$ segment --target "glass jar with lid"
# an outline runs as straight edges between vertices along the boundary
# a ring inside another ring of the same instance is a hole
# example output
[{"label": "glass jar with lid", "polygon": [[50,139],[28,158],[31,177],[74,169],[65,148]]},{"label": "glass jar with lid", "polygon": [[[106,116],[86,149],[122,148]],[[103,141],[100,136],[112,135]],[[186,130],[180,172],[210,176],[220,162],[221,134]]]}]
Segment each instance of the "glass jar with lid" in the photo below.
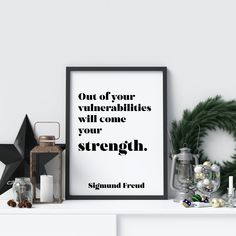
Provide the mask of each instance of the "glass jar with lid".
[{"label": "glass jar with lid", "polygon": [[15,201],[19,203],[25,200],[29,201],[31,204],[33,201],[33,186],[30,180],[30,178],[22,177],[18,177],[20,178],[15,178],[15,181],[9,181],[8,184],[12,184],[13,185],[12,190],[13,188],[13,198]]}]

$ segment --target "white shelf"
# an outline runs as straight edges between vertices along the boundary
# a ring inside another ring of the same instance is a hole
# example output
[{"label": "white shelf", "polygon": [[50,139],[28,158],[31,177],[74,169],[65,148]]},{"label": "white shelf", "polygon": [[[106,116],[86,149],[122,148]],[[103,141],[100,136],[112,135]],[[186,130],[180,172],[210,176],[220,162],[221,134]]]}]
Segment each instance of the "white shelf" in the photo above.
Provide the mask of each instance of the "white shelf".
[{"label": "white shelf", "polygon": [[28,215],[52,215],[56,214],[67,215],[75,215],[88,214],[97,215],[95,214],[104,215],[126,215],[139,214],[143,215],[147,214],[156,215],[193,215],[203,214],[218,215],[236,215],[236,208],[197,208],[185,208],[179,204],[175,203],[171,200],[105,200],[77,200],[65,201],[61,204],[40,204],[34,205],[33,209],[28,209],[10,208],[7,204],[5,199],[0,202],[0,215],[9,215],[13,214]]}]

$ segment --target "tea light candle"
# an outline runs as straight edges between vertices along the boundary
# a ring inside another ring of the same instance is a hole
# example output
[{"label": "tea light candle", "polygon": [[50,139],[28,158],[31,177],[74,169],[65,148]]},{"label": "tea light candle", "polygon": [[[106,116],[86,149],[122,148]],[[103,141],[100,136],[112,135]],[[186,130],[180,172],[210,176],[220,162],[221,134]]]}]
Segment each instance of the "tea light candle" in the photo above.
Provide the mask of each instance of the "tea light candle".
[{"label": "tea light candle", "polygon": [[40,178],[40,202],[53,202],[53,176],[51,175],[41,175]]},{"label": "tea light candle", "polygon": [[233,192],[233,176],[229,176],[229,186],[228,190],[229,194],[232,194]]}]

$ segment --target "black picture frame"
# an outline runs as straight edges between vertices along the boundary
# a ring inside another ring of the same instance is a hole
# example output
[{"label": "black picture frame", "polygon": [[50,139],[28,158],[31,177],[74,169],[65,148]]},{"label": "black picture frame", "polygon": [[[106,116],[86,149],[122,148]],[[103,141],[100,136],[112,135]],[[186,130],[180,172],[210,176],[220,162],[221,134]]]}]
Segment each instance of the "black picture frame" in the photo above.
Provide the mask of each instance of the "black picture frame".
[{"label": "black picture frame", "polygon": [[[76,67],[67,66],[66,69],[66,163],[65,186],[65,196],[67,200],[112,200],[158,200],[167,199],[167,193],[168,189],[167,180],[167,123],[167,67],[150,66],[144,67],[123,67],[125,66],[119,67],[120,66],[114,67],[115,66],[107,67],[86,67],[82,66]],[[72,180],[70,178],[70,115],[71,111],[70,104],[71,80],[71,73],[77,71],[129,71],[158,71],[163,73],[163,158],[163,195],[72,195],[70,192],[70,184]]]}]

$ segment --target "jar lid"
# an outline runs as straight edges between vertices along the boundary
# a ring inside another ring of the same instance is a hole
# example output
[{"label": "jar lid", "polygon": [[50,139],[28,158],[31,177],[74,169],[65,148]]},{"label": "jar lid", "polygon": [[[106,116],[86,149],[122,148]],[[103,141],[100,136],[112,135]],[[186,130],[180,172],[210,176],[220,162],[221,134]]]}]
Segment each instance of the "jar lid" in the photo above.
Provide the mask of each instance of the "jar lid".
[{"label": "jar lid", "polygon": [[28,177],[17,177],[16,179],[15,177],[15,182],[18,181],[22,181],[29,182],[30,180],[30,178]]},{"label": "jar lid", "polygon": [[55,136],[43,135],[44,136],[39,136],[39,145],[46,146],[50,146],[55,145]]}]

